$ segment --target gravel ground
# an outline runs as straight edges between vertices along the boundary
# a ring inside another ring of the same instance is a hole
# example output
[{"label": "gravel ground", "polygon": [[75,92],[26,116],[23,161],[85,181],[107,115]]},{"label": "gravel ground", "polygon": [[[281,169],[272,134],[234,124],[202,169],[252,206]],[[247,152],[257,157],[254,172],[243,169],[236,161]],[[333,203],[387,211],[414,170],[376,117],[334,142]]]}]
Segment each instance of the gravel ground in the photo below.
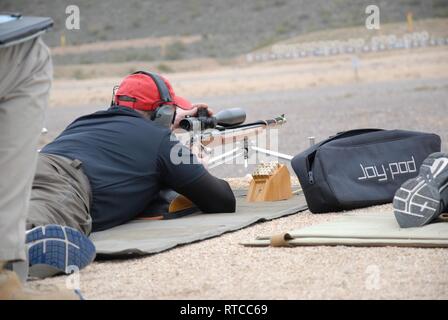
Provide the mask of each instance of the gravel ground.
[{"label": "gravel ground", "polygon": [[[335,219],[338,214],[314,215],[307,211],[291,216],[260,224],[216,238],[181,247],[156,255],[135,259],[95,262],[80,273],[81,287],[86,297],[92,299],[305,299],[443,299],[448,299],[448,251],[444,249],[384,248],[323,247],[277,248],[247,248],[238,244],[262,234],[273,234]],[[346,83],[340,85],[305,87],[298,90],[271,91],[235,94],[223,96],[204,96],[201,100],[220,108],[235,106],[245,106],[250,120],[286,112],[289,121],[282,130],[280,151],[296,155],[308,145],[307,136],[315,136],[317,141],[342,130],[365,127],[395,128],[435,132],[442,137],[444,150],[448,152],[448,75],[433,77],[431,73],[383,81]],[[48,117],[48,125],[51,129],[50,137],[54,136],[75,116],[97,110],[97,106],[51,107]],[[244,176],[247,172],[241,167],[221,168],[217,173],[222,176]],[[66,276],[31,282],[31,286],[43,284],[65,284]],[[391,205],[357,210],[361,214],[373,210],[391,213]]]},{"label": "gravel ground", "polygon": [[[387,247],[377,248],[334,247],[248,248],[238,244],[259,235],[274,234],[335,219],[338,214],[314,215],[307,211],[292,216],[257,225],[216,238],[181,247],[159,254],[138,259],[96,262],[81,272],[80,277],[81,288],[87,299],[448,299],[448,254],[446,249],[424,249]],[[32,286],[39,283],[64,285],[67,277],[59,277],[51,279],[31,282]],[[374,210],[390,214],[391,206],[386,205],[357,211],[359,215]]]}]

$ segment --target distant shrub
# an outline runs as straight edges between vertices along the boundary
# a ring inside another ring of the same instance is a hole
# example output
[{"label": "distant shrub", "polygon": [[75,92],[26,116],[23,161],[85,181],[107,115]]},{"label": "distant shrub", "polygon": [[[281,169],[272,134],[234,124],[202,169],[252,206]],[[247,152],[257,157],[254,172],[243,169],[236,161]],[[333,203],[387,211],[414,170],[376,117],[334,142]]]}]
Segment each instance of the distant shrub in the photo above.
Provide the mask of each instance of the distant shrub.
[{"label": "distant shrub", "polygon": [[134,2],[133,1],[132,5],[134,8],[139,10],[142,9],[142,2],[141,4],[140,0],[138,0]]},{"label": "distant shrub", "polygon": [[178,60],[182,58],[183,56],[183,51],[185,51],[185,46],[182,42],[178,41],[167,46],[165,50],[165,59],[170,60]]},{"label": "distant shrub", "polygon": [[261,0],[257,0],[255,3],[255,4],[253,8],[254,11],[259,12],[257,11],[261,11],[265,8],[265,4],[264,1]]},{"label": "distant shrub", "polygon": [[83,55],[80,59],[79,63],[82,64],[91,64],[94,62],[88,57],[84,56]]},{"label": "distant shrub", "polygon": [[438,5],[434,7],[434,16],[440,18],[444,18],[448,17],[448,6],[446,3],[444,7],[442,4],[438,4]]},{"label": "distant shrub", "polygon": [[302,20],[308,20],[310,19],[310,15],[305,13],[303,13],[299,15],[298,19],[299,21]]},{"label": "distant shrub", "polygon": [[101,28],[96,25],[88,25],[87,28],[87,33],[92,36],[96,36],[99,32],[100,34]]},{"label": "distant shrub", "polygon": [[157,18],[159,19],[159,23],[164,24],[168,22],[169,21],[169,17],[164,15],[161,15]]},{"label": "distant shrub", "polygon": [[191,18],[194,19],[200,17],[201,13],[201,6],[198,0],[190,0],[188,3],[189,10],[191,15]]},{"label": "distant shrub", "polygon": [[77,80],[81,80],[89,78],[88,77],[88,75],[81,69],[75,69],[72,75],[73,78]]},{"label": "distant shrub", "polygon": [[165,73],[169,73],[174,72],[174,68],[173,70],[169,65],[161,63],[162,64],[158,64],[156,68],[158,69],[158,71]]},{"label": "distant shrub", "polygon": [[105,41],[108,40],[108,35],[107,33],[99,32],[101,33],[97,36],[97,40]]},{"label": "distant shrub", "polygon": [[276,34],[281,35],[289,33],[293,28],[292,24],[288,21],[284,21],[278,25],[277,26],[275,30]]},{"label": "distant shrub", "polygon": [[257,45],[251,49],[255,51],[271,45],[279,41],[278,37],[272,36],[273,37],[269,37],[265,39],[264,39],[257,44]]},{"label": "distant shrub", "polygon": [[138,28],[142,25],[141,24],[140,20],[137,19],[132,22],[132,27],[134,28]]},{"label": "distant shrub", "polygon": [[437,9],[442,8],[447,9],[448,5],[446,0],[433,0],[432,3],[433,8]]},{"label": "distant shrub", "polygon": [[110,31],[114,30],[114,25],[110,24],[106,24],[104,27],[105,32],[106,31]]},{"label": "distant shrub", "polygon": [[274,6],[276,7],[280,7],[285,5],[286,3],[286,1],[284,0],[275,0],[273,3]]},{"label": "distant shrub", "polygon": [[127,51],[123,58],[124,63],[125,62],[134,61],[150,61],[154,60],[154,58],[151,54],[147,52],[132,51],[128,50],[130,51]]}]

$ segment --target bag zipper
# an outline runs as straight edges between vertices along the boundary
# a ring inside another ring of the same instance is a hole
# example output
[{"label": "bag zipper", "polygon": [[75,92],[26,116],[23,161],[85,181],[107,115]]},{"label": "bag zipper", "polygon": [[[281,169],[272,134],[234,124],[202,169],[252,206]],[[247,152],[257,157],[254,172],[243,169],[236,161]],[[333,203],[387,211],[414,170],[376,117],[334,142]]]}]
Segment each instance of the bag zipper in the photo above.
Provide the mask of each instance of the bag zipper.
[{"label": "bag zipper", "polygon": [[314,178],[313,171],[309,171],[308,174],[309,184],[314,184]]},{"label": "bag zipper", "polygon": [[309,157],[311,154],[307,157],[307,161],[308,179],[309,184],[314,184],[314,176],[312,168],[314,163],[314,159],[316,155],[318,148],[319,148],[323,145],[331,141],[333,141],[337,139],[343,138],[347,135],[356,133],[360,134],[374,132],[379,131],[383,131],[383,129],[355,129],[353,130],[346,131],[344,132],[340,132],[335,135],[330,137],[326,140],[321,142],[320,144],[316,145],[316,148],[313,153],[314,153],[312,164],[311,165]]}]

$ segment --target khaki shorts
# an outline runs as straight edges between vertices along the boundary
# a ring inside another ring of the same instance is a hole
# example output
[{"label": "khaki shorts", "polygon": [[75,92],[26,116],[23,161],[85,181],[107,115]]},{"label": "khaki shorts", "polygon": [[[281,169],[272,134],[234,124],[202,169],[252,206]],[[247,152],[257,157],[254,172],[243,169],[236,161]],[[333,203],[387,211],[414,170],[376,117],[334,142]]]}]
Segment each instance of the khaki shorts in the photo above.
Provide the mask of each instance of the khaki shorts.
[{"label": "khaki shorts", "polygon": [[82,163],[78,160],[71,160],[61,156],[39,153],[37,168],[32,186],[30,207],[27,222],[27,230],[40,225],[57,224],[74,228],[89,236],[92,228],[92,222],[90,214],[91,196],[91,191],[89,181],[82,169]]}]

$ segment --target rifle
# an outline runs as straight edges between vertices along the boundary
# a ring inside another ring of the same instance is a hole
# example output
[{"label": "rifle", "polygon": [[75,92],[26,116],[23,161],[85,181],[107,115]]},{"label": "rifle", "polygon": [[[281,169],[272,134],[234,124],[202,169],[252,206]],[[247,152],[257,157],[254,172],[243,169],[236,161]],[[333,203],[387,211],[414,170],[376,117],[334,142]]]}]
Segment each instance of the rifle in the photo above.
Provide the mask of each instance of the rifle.
[{"label": "rifle", "polygon": [[[292,160],[292,156],[257,146],[257,135],[264,131],[272,128],[281,126],[286,123],[286,118],[284,114],[274,118],[266,120],[261,120],[249,123],[244,123],[246,119],[246,114],[244,110],[239,108],[233,108],[219,112],[211,118],[206,109],[199,109],[197,117],[188,117],[182,120],[179,125],[182,129],[188,131],[188,143],[190,148],[193,149],[195,145],[199,145],[199,151],[200,155],[207,154],[211,154],[211,148],[222,146],[231,143],[235,144],[233,149],[209,159],[208,164],[209,169],[219,166],[230,160],[243,156],[245,166],[247,169],[250,150],[251,151],[288,160]],[[183,141],[186,137],[179,137]]]}]

